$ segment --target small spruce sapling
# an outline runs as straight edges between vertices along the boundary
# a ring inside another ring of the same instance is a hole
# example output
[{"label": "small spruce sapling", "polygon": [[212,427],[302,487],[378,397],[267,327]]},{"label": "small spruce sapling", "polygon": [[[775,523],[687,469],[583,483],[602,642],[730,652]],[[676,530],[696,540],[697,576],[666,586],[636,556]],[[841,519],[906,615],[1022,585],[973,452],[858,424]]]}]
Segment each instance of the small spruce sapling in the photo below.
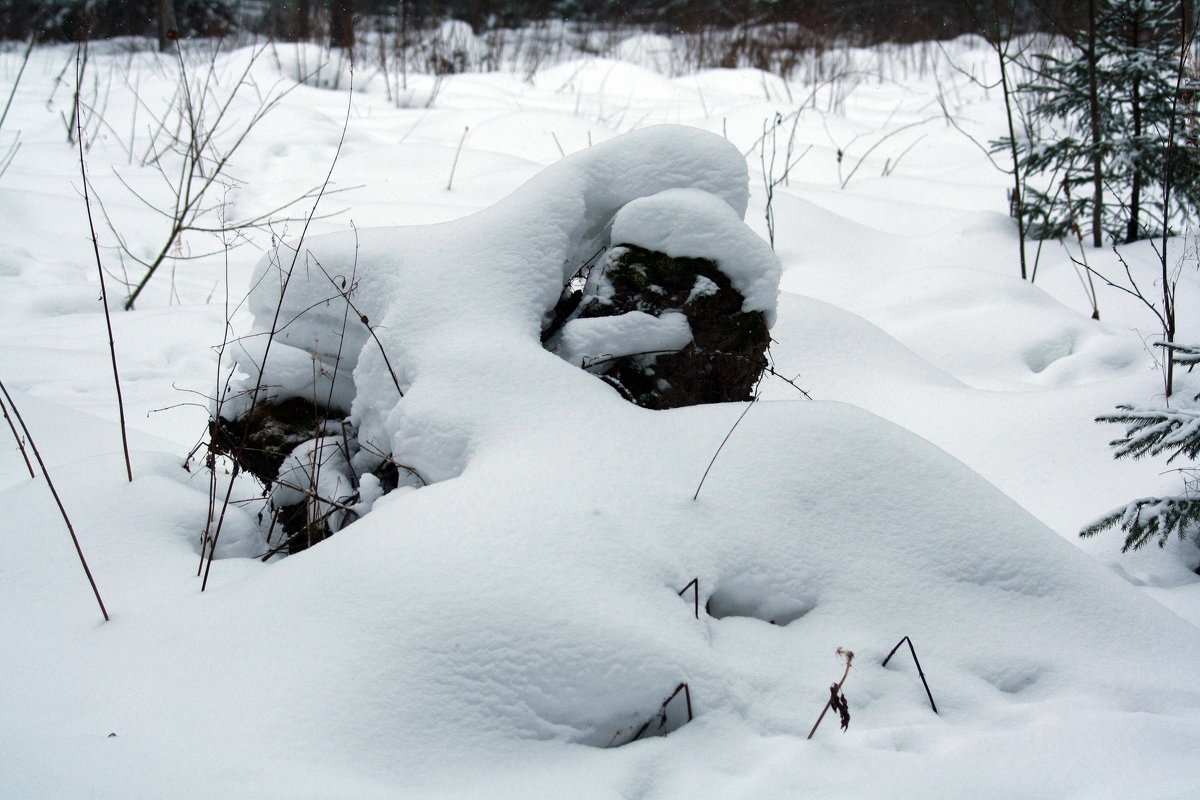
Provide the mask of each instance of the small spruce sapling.
[{"label": "small spruce sapling", "polygon": [[[1025,64],[1030,76],[1016,91],[1030,102],[1029,129],[995,141],[992,146],[1010,150],[1023,160],[1022,213],[1034,238],[1060,238],[1089,228],[1094,248],[1109,240],[1126,243],[1178,229],[1200,208],[1200,152],[1188,142],[1195,130],[1192,104],[1179,102],[1187,65],[1185,55],[1191,48],[1195,24],[1176,0],[1098,0],[1088,5],[1088,25],[1082,30],[1061,29],[1072,46],[1066,53],[1040,52]],[[1169,197],[1161,178],[1171,172]]]},{"label": "small spruce sapling", "polygon": [[[1108,528],[1118,526],[1127,533],[1122,552],[1138,549],[1153,541],[1163,548],[1173,533],[1182,540],[1190,537],[1200,544],[1200,466],[1189,466],[1178,469],[1184,478],[1183,493],[1172,496],[1139,498],[1110,512],[1080,531],[1080,537],[1088,538]],[[1127,428],[1124,436],[1111,442],[1115,458],[1168,455],[1167,464],[1182,456],[1194,463],[1200,456],[1200,393],[1188,405],[1177,408],[1145,408],[1127,405],[1118,406],[1116,412],[1097,417],[1095,421],[1125,424]],[[1173,343],[1165,345],[1170,359],[1190,370],[1200,362],[1200,345],[1182,345]]]}]

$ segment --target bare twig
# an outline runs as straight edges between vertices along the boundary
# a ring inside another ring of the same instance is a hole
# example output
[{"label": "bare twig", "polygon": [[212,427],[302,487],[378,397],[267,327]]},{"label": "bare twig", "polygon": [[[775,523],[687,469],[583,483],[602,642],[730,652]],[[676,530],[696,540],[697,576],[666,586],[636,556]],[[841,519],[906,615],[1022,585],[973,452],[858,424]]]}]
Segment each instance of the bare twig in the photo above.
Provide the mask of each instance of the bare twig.
[{"label": "bare twig", "polygon": [[[1062,190],[1066,197],[1066,205],[1071,227],[1077,238],[1082,261],[1078,261],[1071,257],[1072,260],[1078,267],[1081,263],[1084,268],[1087,279],[1085,284],[1083,274],[1079,277],[1093,310],[1092,319],[1100,320],[1100,312],[1092,275],[1097,274],[1087,263],[1086,250],[1083,239],[1082,231],[1076,220],[1074,206],[1070,194],[1070,185],[1065,177],[1062,183]],[[1110,286],[1116,286],[1106,279]],[[1128,275],[1128,264],[1125,269]],[[1133,281],[1131,273],[1129,280]]]},{"label": "bare twig", "polygon": [[[21,63],[8,96],[3,110],[0,114],[0,130],[1,132],[26,67],[29,61],[36,37],[31,36],[22,58]],[[13,142],[3,156],[0,156],[0,177],[4,174],[15,158],[21,146],[20,137],[20,131],[18,131]]]},{"label": "bare twig", "polygon": [[[277,331],[287,289],[296,266],[309,227],[332,176],[342,149],[348,127],[353,98],[353,69],[351,69],[351,85],[339,141],[324,181],[307,216],[281,285],[272,323],[248,406],[252,410],[261,391],[269,353]],[[212,540],[202,582],[201,591],[206,589],[226,511],[230,503],[234,483],[240,469],[235,457],[232,473]],[[244,428],[238,449],[239,453],[244,450],[250,433],[250,425]]]},{"label": "bare twig", "polygon": [[914,647],[910,637],[904,636],[889,653],[880,666],[886,667],[891,658],[903,644],[907,643],[920,677],[930,703],[931,707],[935,714],[939,713],[933,698]]},{"label": "bare twig", "polygon": [[[377,345],[399,396],[403,398],[404,394],[396,373],[391,363],[385,348],[375,332],[377,326],[372,326],[367,315],[361,311],[351,299],[351,294],[357,285],[352,276],[351,282],[348,286],[344,279],[339,283],[314,257],[313,261],[334,287],[335,291],[341,296],[363,325]],[[355,229],[356,239],[356,262],[357,260],[357,229]]]},{"label": "bare twig", "polygon": [[[654,722],[658,720],[658,729],[662,729],[667,724],[667,708],[682,691],[686,702],[687,722],[691,722],[694,717],[690,688],[687,682],[682,682],[675,689],[662,703],[659,710],[637,729],[632,738],[621,744],[628,744],[639,741],[649,732]],[[613,747],[618,738],[629,729],[625,728],[616,732],[605,747]]]},{"label": "bare twig", "polygon": [[[227,233],[222,235],[222,242],[225,246],[223,262],[224,273],[223,294],[224,321],[222,341],[217,351],[214,391],[214,395],[211,399],[213,419],[219,419],[235,368],[231,366],[223,379],[222,374],[222,367],[232,331],[229,284],[229,242]],[[205,564],[208,547],[212,541],[213,525],[216,516],[217,480],[216,454],[209,450],[205,463],[209,470],[209,487],[208,506],[205,525],[200,541],[200,557],[196,577],[201,575]],[[224,217],[225,208],[223,203],[220,216]]]},{"label": "bare twig", "polygon": [[19,450],[23,458],[28,471],[31,478],[36,478],[36,474],[34,471],[25,447],[24,441],[17,431],[13,420],[8,411],[7,405],[0,399],[0,408],[13,436]]},{"label": "bare twig", "polygon": [[693,579],[677,593],[681,598],[689,589],[693,589],[694,599],[694,610],[695,618],[699,620],[699,590],[698,577]]},{"label": "bare twig", "polygon": [[[105,279],[91,207],[89,184],[83,146],[83,129],[79,126],[77,138],[82,185],[88,222],[99,278],[102,302],[108,337],[108,343],[117,401],[121,437],[128,482],[133,480],[125,414],[121,385]],[[79,101],[79,86],[82,76],[82,58],[77,52],[76,61],[76,85],[75,102]],[[78,109],[75,116],[77,125],[81,125]]]},{"label": "bare twig", "polygon": [[[1175,140],[1177,133],[1178,105],[1186,69],[1187,54],[1191,51],[1196,32],[1194,28],[1188,31],[1181,24],[1179,57],[1168,128],[1167,147],[1163,178],[1163,229],[1159,254],[1161,268],[1160,283],[1164,322],[1163,329],[1164,340],[1169,346],[1174,340],[1176,329],[1176,299],[1175,294],[1176,282],[1170,275],[1167,252],[1169,239],[1170,200],[1175,181],[1174,167]],[[1168,357],[1164,366],[1164,389],[1168,402],[1174,390],[1174,360]],[[1185,8],[1181,5],[1182,22],[1186,22],[1187,16]]]},{"label": "bare twig", "polygon": [[[2,381],[0,381],[0,392],[15,416],[41,469],[43,477],[51,493],[70,535],[84,571],[95,596],[105,621],[110,619],[72,524],[33,438],[16,405]],[[22,440],[18,436],[18,444]]]},{"label": "bare twig", "polygon": [[613,356],[607,355],[590,360],[585,356],[581,361],[580,368],[584,370],[588,370],[598,366],[628,358],[676,354],[683,351],[680,349],[665,349],[661,350],[644,351],[618,356]]},{"label": "bare twig", "polygon": [[[230,161],[255,128],[299,83],[282,90],[270,89],[264,94],[251,78],[252,67],[265,49],[265,45],[252,52],[244,69],[234,76],[228,96],[218,99],[214,93],[223,80],[216,67],[219,48],[214,50],[206,71],[194,90],[181,45],[176,41],[176,60],[181,87],[172,99],[173,114],[169,108],[159,121],[159,132],[152,135],[151,144],[143,161],[155,164],[174,198],[165,209],[133,188],[118,174],[117,178],[134,197],[167,220],[167,232],[153,257],[142,258],[117,237],[122,253],[146,269],[124,302],[124,310],[131,310],[143,290],[164,263],[183,260],[176,252],[179,243],[188,232],[223,232],[262,226],[279,211],[316,196],[317,190],[310,190],[274,210],[213,229],[205,227],[200,221],[212,208],[208,201],[214,188],[225,180]],[[214,139],[233,115],[232,104],[244,86],[249,86],[258,93],[259,105],[231,134],[231,141],[223,148],[218,147]],[[161,163],[162,157],[171,151],[180,157],[178,175],[168,175]],[[158,142],[159,134],[167,130],[167,117],[173,115],[176,129],[162,146]],[[323,186],[320,193],[328,195],[327,186]]]},{"label": "bare twig", "polygon": [[889,139],[894,136],[906,130],[926,124],[937,117],[932,117],[926,119],[904,125],[889,132],[883,136],[873,144],[859,157],[854,166],[841,183],[841,188],[845,189],[851,179],[871,153]]},{"label": "bare twig", "polygon": [[22,57],[22,61],[15,78],[4,107],[3,112],[0,112],[0,130],[2,130],[9,111],[26,67],[30,59],[31,53],[35,42],[35,38],[32,34]]},{"label": "bare twig", "polygon": [[710,471],[721,451],[750,409],[759,400],[756,394],[747,404],[718,447],[703,474],[693,496],[693,501],[697,500],[702,487]]}]

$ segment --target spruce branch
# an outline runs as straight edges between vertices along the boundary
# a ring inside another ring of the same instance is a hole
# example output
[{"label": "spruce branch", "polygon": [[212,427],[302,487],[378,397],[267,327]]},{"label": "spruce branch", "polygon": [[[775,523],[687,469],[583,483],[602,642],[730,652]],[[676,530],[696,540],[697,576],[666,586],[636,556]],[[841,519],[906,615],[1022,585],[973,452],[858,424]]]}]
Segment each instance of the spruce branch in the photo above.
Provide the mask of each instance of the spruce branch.
[{"label": "spruce branch", "polygon": [[1082,538],[1089,538],[1106,529],[1119,526],[1127,535],[1122,549],[1123,553],[1141,548],[1155,539],[1159,548],[1163,548],[1173,533],[1182,540],[1186,538],[1188,531],[1200,529],[1200,499],[1185,497],[1148,497],[1135,500],[1124,506],[1114,510],[1085,527],[1079,534]]},{"label": "spruce branch", "polygon": [[1189,345],[1172,342],[1156,342],[1155,345],[1167,351],[1169,356],[1174,363],[1187,367],[1190,372],[1196,365],[1200,364],[1200,345]]},{"label": "spruce branch", "polygon": [[1118,412],[1095,417],[1097,422],[1120,423],[1128,426],[1124,436],[1109,443],[1115,449],[1114,458],[1132,457],[1136,459],[1148,455],[1159,455],[1169,451],[1168,464],[1182,454],[1193,460],[1200,456],[1200,411],[1179,409],[1143,409],[1127,405],[1117,406]]}]

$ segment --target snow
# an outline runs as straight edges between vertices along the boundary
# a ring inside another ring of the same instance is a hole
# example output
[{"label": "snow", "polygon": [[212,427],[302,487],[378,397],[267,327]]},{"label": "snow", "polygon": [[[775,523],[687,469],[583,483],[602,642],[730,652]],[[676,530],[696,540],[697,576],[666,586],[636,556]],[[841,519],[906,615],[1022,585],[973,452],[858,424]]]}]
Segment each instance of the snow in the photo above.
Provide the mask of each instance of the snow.
[{"label": "snow", "polygon": [[686,316],[680,312],[665,312],[658,317],[639,311],[634,311],[615,317],[606,317],[571,320],[564,326],[556,353],[566,361],[582,367],[603,358],[614,358],[633,354],[663,351],[670,352],[680,350],[692,341],[693,335]]},{"label": "snow", "polygon": [[[1177,492],[1179,479],[1159,462],[1113,461],[1107,444],[1118,430],[1092,422],[1118,404],[1152,405],[1163,389],[1148,348],[1153,316],[1119,291],[1097,286],[1102,319],[1095,321],[1067,250],[1045,242],[1036,284],[1019,280],[1002,176],[957,130],[940,123],[879,140],[923,115],[938,89],[980,141],[1003,130],[1003,108],[934,52],[917,46],[844,53],[846,63],[877,65],[801,112],[795,152],[815,144],[774,196],[777,254],[765,244],[761,125],[811,89],[743,69],[671,78],[616,60],[580,59],[536,72],[451,75],[430,108],[398,108],[377,80],[355,78],[356,93],[298,85],[238,152],[230,201],[243,213],[272,207],[324,178],[351,110],[333,185],[300,243],[301,221],[245,233],[247,245],[227,251],[200,232],[183,242],[198,257],[154,278],[137,311],[113,316],[133,453],[133,483],[125,481],[102,314],[74,152],[61,142],[64,95],[52,90],[69,48],[37,48],[0,139],[20,129],[23,146],[0,184],[0,376],[36,438],[113,619],[103,624],[54,503],[11,446],[0,452],[0,502],[8,523],[0,544],[0,794],[16,797],[860,797],[1193,797],[1200,789],[1200,692],[1193,677],[1200,654],[1200,553],[1188,542],[1122,555],[1120,531],[1077,539],[1087,521],[1134,498]],[[539,335],[566,282],[604,246],[624,243],[714,258],[754,308],[773,315],[773,367],[816,399],[773,377],[712,461],[744,404],[652,411],[633,407],[578,363],[630,347],[677,346],[690,334],[680,314],[574,320],[555,355]],[[210,493],[224,497],[229,464],[189,457],[219,396],[227,413],[246,403],[264,362],[262,382],[274,396],[313,399],[349,412],[360,442],[415,468],[430,485],[385,493],[361,463],[345,463],[335,430],[293,452],[286,469],[303,484],[318,454],[322,497],[349,500],[343,484],[358,480],[357,519],[308,551],[264,562],[261,487],[238,476],[205,592],[196,576]],[[171,68],[151,53],[95,52],[89,68],[113,77],[103,129],[88,152],[91,180],[135,248],[153,249],[159,217],[130,198],[117,177],[155,185],[118,136],[134,122],[133,86],[151,108],[173,96]],[[844,690],[853,719],[844,734],[831,718],[805,740],[843,666],[837,648],[856,653]],[[686,724],[678,695],[666,708],[666,735],[605,749],[654,716],[685,681],[696,716]],[[986,47],[966,39],[945,46],[958,65],[990,66]],[[912,638],[940,713],[934,714],[906,647],[880,666],[902,636]],[[1153,281],[1152,249],[1124,250],[1134,276]],[[112,237],[100,230],[111,295],[121,294]],[[261,59],[250,70],[267,87],[294,64]],[[1195,271],[1183,268],[1179,308],[1200,301]],[[1123,273],[1112,252],[1088,250],[1089,262],[1116,278]],[[222,70],[245,66],[245,50],[217,57]],[[451,190],[446,185],[464,127],[469,128]],[[12,80],[16,55],[1,52],[0,77]],[[835,150],[862,169],[845,182]],[[1200,391],[1195,375],[1181,374],[1182,395]]]},{"label": "snow", "polygon": [[779,264],[768,244],[743,224],[739,214],[710,193],[694,189],[673,189],[635,200],[624,206],[613,220],[611,237],[614,243],[637,245],[675,257],[705,257],[713,260],[744,297],[742,311],[762,311],[773,322],[780,275]]},{"label": "snow", "polygon": [[[615,243],[610,232],[625,212],[636,219],[632,233],[668,231],[675,217],[654,211],[672,203],[703,209],[702,220],[737,238],[743,249],[751,238],[760,247],[735,256],[724,243],[680,231],[680,241],[667,245],[701,248],[689,254],[718,256],[732,277],[748,287],[747,305],[769,311],[773,307],[777,262],[741,221],[748,198],[748,168],[737,150],[714,134],[679,126],[658,126],[636,131],[568,157],[540,173],[501,202],[461,220],[423,228],[370,228],[306,239],[298,250],[268,253],[260,262],[248,303],[256,321],[249,342],[234,358],[248,382],[235,385],[235,402],[251,400],[271,331],[278,330],[261,379],[271,397],[345,397],[353,375],[352,413],[361,438],[376,454],[389,454],[433,483],[455,476],[466,467],[466,454],[478,444],[483,417],[502,419],[507,427],[533,410],[529,391],[557,383],[540,342],[541,323],[557,302],[564,284],[597,250]],[[669,316],[657,321],[622,319],[614,346],[591,354],[597,326],[570,330],[569,359],[616,354],[613,350],[677,349],[686,342],[686,321]],[[661,197],[662,191],[687,187],[698,194]],[[630,202],[646,196],[661,198],[646,209]],[[488,397],[484,409],[469,399]]]}]

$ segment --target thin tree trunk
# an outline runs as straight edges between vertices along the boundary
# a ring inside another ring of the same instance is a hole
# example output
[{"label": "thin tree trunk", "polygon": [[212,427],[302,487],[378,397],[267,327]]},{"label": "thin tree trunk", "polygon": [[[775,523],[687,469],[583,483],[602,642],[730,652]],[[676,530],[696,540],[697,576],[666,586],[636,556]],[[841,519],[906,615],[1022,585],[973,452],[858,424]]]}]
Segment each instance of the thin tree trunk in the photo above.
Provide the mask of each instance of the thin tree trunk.
[{"label": "thin tree trunk", "polygon": [[351,51],[355,43],[353,24],[353,0],[330,0],[330,47]]},{"label": "thin tree trunk", "polygon": [[296,0],[295,7],[294,33],[295,41],[308,41],[311,37],[311,32],[310,7],[309,0]]},{"label": "thin tree trunk", "polygon": [[311,33],[309,0],[271,0],[274,35],[285,41],[308,41]]},{"label": "thin tree trunk", "polygon": [[174,0],[157,0],[158,12],[158,48],[160,52],[168,52],[179,37],[175,5]]},{"label": "thin tree trunk", "polygon": [[402,0],[400,25],[401,23],[401,37],[399,49],[399,54],[401,61],[402,90],[407,91],[407,64],[409,41],[409,15],[410,13],[408,0]]},{"label": "thin tree trunk", "polygon": [[75,35],[75,42],[85,42],[90,41],[92,34],[92,30],[95,16],[89,0],[84,0],[80,7]]},{"label": "thin tree trunk", "polygon": [[[1140,206],[1143,178],[1140,159],[1135,156],[1132,165],[1132,178],[1128,225],[1126,242],[1136,241],[1140,235]],[[1143,124],[1142,113],[1141,83],[1139,73],[1135,72],[1131,84],[1131,110],[1135,148],[1140,144]],[[1141,21],[1139,11],[1135,6],[1130,23],[1130,43],[1135,52],[1140,45]]]},{"label": "thin tree trunk", "polygon": [[[1174,166],[1180,94],[1187,66],[1187,55],[1193,43],[1195,21],[1192,15],[1191,0],[1181,0],[1181,24],[1179,52],[1167,139],[1167,149],[1163,178],[1163,227],[1159,252],[1161,268],[1160,280],[1162,293],[1164,329],[1164,342],[1169,345],[1175,341],[1176,325],[1175,285],[1171,277],[1168,258],[1170,203],[1174,179],[1173,170]],[[1164,389],[1168,403],[1174,391],[1173,373],[1174,363],[1169,347],[1164,354]]]},{"label": "thin tree trunk", "polygon": [[1005,39],[999,15],[999,0],[993,0],[993,14],[996,40],[995,47],[999,61],[1001,82],[1006,114],[1013,169],[1013,208],[1018,226],[1020,271],[1022,279],[1028,279],[1025,247],[1026,237],[1019,152],[1016,140],[1013,107],[1012,90],[1009,83],[1007,69],[1008,56],[1007,49],[1011,39]]},{"label": "thin tree trunk", "polygon": [[1093,246],[1099,248],[1103,246],[1103,182],[1104,178],[1101,151],[1101,139],[1099,90],[1098,83],[1098,67],[1096,51],[1097,37],[1096,0],[1088,0],[1088,32],[1086,56],[1088,62],[1089,96],[1089,110],[1092,145],[1093,196],[1092,225]]}]

